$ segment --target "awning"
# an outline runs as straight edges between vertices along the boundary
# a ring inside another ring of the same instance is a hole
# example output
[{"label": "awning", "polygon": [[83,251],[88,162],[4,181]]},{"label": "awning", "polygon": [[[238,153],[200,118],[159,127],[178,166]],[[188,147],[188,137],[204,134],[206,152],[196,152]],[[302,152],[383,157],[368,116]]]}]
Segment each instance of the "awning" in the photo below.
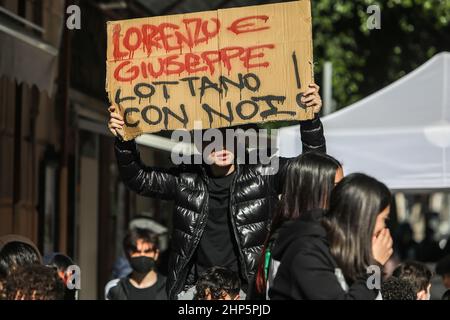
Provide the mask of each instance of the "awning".
[{"label": "awning", "polygon": [[[428,61],[407,75],[379,91],[352,105],[327,116],[323,120],[328,152],[343,163],[345,173],[362,172],[370,175],[384,182],[393,190],[450,190],[450,52],[443,52],[436,55]],[[299,126],[282,128],[279,133],[279,141],[280,155],[286,157],[297,156],[301,151]]]},{"label": "awning", "polygon": [[35,36],[29,34],[25,28],[11,21],[2,15],[0,18],[0,76],[4,76],[15,80],[19,83],[25,83],[31,86],[35,85],[40,91],[46,91],[49,96],[53,95],[55,78],[58,67],[58,49],[54,47]]}]

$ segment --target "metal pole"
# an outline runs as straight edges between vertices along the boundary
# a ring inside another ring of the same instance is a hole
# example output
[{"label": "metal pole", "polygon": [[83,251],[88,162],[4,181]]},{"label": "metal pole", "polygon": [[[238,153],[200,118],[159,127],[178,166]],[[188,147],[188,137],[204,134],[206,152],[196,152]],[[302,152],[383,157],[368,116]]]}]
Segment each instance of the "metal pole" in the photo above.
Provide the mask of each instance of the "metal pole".
[{"label": "metal pole", "polygon": [[332,66],[332,62],[328,61],[326,61],[324,65],[323,76],[323,112],[324,116],[329,114],[333,112],[332,87],[332,72],[333,74]]}]

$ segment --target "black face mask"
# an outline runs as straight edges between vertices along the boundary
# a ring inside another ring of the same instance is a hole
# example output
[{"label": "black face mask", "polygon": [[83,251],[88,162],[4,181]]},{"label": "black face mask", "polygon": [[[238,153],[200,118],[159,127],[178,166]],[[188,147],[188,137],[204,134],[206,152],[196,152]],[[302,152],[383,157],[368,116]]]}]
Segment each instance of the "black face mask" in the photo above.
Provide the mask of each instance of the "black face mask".
[{"label": "black face mask", "polygon": [[154,258],[150,258],[145,256],[140,256],[138,257],[134,257],[130,259],[130,264],[133,270],[138,273],[143,274],[149,273],[149,272],[153,271],[156,267],[156,262]]}]

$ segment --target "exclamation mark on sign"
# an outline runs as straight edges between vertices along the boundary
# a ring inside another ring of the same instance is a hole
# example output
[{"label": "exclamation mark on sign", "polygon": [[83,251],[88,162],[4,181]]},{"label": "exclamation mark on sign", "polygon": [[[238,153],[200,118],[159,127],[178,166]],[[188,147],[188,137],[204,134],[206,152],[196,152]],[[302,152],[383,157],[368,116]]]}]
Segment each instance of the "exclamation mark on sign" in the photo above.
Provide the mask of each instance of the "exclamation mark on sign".
[{"label": "exclamation mark on sign", "polygon": [[[298,89],[301,90],[301,81],[299,72],[297,56],[294,50],[292,57],[294,65],[294,68],[297,86]],[[302,96],[303,98],[303,93],[299,93],[296,97],[296,101],[299,107],[306,110],[306,105],[305,105],[301,102]]]}]

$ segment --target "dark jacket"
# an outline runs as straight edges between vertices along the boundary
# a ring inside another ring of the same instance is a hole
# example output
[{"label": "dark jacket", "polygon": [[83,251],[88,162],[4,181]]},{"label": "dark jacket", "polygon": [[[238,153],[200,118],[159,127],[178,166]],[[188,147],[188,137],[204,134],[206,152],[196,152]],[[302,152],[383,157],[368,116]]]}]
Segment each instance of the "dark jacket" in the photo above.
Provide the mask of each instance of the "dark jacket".
[{"label": "dark jacket", "polygon": [[[298,220],[290,220],[283,222],[281,226],[275,230],[268,242],[265,254],[265,268],[266,290],[266,294],[265,299],[270,301],[269,292],[270,288],[271,288],[276,277],[277,272],[280,265],[280,261],[278,260],[283,258],[284,251],[286,247],[290,242],[283,239],[290,239],[290,236],[287,237],[286,230],[290,230],[290,225],[298,223],[299,220],[306,222],[319,222],[323,217],[326,211],[321,209],[315,209],[309,211],[302,214]],[[283,236],[282,244],[280,247],[279,242],[280,234]]]},{"label": "dark jacket", "polygon": [[379,290],[372,290],[367,287],[367,279],[366,275],[352,283],[345,280],[330,251],[326,230],[318,220],[297,220],[283,225],[272,251],[272,258],[280,262],[277,273],[269,292],[269,297],[273,300],[374,300],[377,296]]},{"label": "dark jacket", "polygon": [[[107,294],[107,300],[130,300],[128,288],[130,279],[129,276],[127,276],[120,279],[117,284],[110,288]],[[158,273],[158,280],[155,284],[156,295],[155,300],[167,300],[166,283],[166,278]]]},{"label": "dark jacket", "polygon": [[[131,189],[141,195],[167,200],[174,200],[175,204],[174,209],[172,243],[167,288],[170,299],[174,299],[178,293],[184,289],[185,284],[195,285],[192,278],[192,259],[203,233],[208,217],[208,177],[203,165],[179,166],[168,170],[164,169],[147,167],[142,164],[134,141],[128,142],[121,142],[116,139],[116,154],[120,175],[126,185]],[[255,273],[258,261],[267,233],[269,223],[282,188],[284,176],[289,159],[279,157],[279,171],[275,174],[269,175],[265,174],[267,167],[260,165],[236,165],[237,173],[234,178],[230,192],[230,214],[236,240],[240,254],[239,258],[241,277],[251,283]],[[301,126],[301,137],[303,145],[303,152],[312,150],[325,152],[325,140],[320,118],[314,120],[303,122]]]}]

